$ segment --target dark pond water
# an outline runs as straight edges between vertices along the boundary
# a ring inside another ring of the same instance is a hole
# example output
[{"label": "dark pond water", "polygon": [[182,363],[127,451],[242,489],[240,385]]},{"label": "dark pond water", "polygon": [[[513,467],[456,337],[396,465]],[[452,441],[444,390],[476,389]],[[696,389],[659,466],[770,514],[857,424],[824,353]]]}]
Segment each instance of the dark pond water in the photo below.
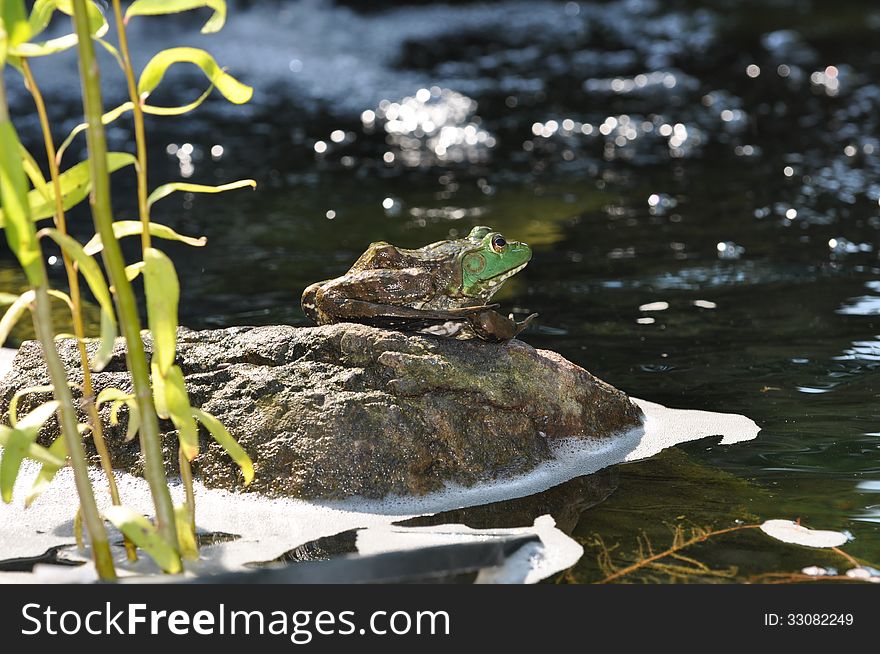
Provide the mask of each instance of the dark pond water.
[{"label": "dark pond water", "polygon": [[[675,523],[720,527],[772,518],[798,518],[812,527],[845,530],[854,536],[846,551],[880,561],[880,339],[880,49],[880,11],[872,2],[662,2],[636,1],[382,6],[367,11],[322,1],[261,3],[232,12],[226,31],[210,39],[198,35],[198,21],[152,22],[133,33],[147,54],[173,42],[205,45],[256,91],[253,104],[239,109],[211,101],[191,118],[150,121],[153,182],[181,177],[209,183],[253,176],[260,188],[218,196],[177,196],[157,205],[153,218],[210,241],[201,251],[172,248],[183,283],[182,322],[192,328],[273,323],[307,324],[297,301],[307,283],[339,274],[375,239],[413,247],[487,224],[534,246],[535,258],[498,296],[506,309],[542,315],[523,340],[560,352],[628,393],[667,405],[747,414],[763,428],[758,440],[729,448],[704,440],[607,473],[600,480],[577,480],[539,497],[457,517],[477,525],[521,521],[548,510],[588,548],[582,562],[560,581],[597,580],[597,534],[622,562],[630,558],[643,531],[657,547],[668,545]],[[840,563],[812,551],[775,544],[751,531],[700,544],[688,553],[732,577],[700,577],[705,581],[743,580],[762,572]],[[76,123],[76,70],[62,63],[38,68],[62,135]],[[197,78],[174,76],[157,104],[194,98]],[[22,130],[35,142],[33,109],[21,93],[12,104]],[[118,173],[116,213],[131,217],[132,177]],[[123,124],[111,130],[111,141],[122,148],[132,137]],[[2,259],[5,285],[14,285],[8,253]],[[82,210],[73,216],[87,235],[88,217]],[[680,580],[655,570],[642,579]]]}]

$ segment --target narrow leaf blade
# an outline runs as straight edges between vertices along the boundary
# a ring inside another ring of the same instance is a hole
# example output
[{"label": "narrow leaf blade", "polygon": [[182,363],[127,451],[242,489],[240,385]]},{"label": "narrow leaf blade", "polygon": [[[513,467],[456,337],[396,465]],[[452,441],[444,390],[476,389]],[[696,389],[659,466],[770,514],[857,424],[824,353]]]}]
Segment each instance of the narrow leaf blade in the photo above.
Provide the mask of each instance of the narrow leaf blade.
[{"label": "narrow leaf blade", "polygon": [[7,433],[3,444],[2,459],[0,459],[0,497],[4,503],[10,503],[12,499],[13,489],[20,469],[21,463],[25,457],[29,446],[31,445],[36,434],[18,429],[3,428]]},{"label": "narrow leaf blade", "polygon": [[222,185],[214,186],[186,183],[170,183],[159,186],[150,194],[147,201],[150,207],[157,201],[175,192],[218,193],[246,187],[256,188],[256,180],[246,179]]},{"label": "narrow leaf blade", "polygon": [[185,381],[182,372],[177,365],[170,367],[165,377],[164,382],[166,406],[171,419],[178,431],[178,437],[182,451],[188,460],[192,460],[198,453],[198,428],[194,419],[185,385]]},{"label": "narrow leaf blade", "polygon": [[141,74],[138,84],[138,92],[141,98],[145,98],[158,86],[169,67],[177,63],[190,63],[199,67],[206,76],[229,101],[239,105],[251,100],[253,88],[243,84],[227,73],[221,68],[210,54],[201,49],[186,47],[176,47],[159,52],[148,62]]},{"label": "narrow leaf blade", "polygon": [[184,504],[175,506],[174,511],[178,537],[178,543],[181,555],[188,560],[198,560],[199,556],[196,534],[194,533],[190,519],[188,507]]},{"label": "narrow leaf blade", "polygon": [[99,305],[101,312],[101,344],[92,364],[96,370],[101,370],[109,360],[114,346],[117,329],[114,308],[109,289],[100,268],[94,258],[88,255],[78,241],[67,235],[53,228],[48,228],[40,231],[58,244],[67,255],[77,263],[80,272],[86,280]]},{"label": "narrow leaf blade", "polygon": [[179,282],[172,262],[165,254],[154,248],[147,248],[144,252],[144,284],[147,303],[148,325],[153,337],[153,361],[157,364],[160,375],[164,377],[174,362],[176,347],[178,302],[179,298]]},{"label": "narrow leaf blade", "polygon": [[[208,240],[204,237],[196,238],[182,235],[166,225],[150,222],[148,230],[151,236],[168,240],[178,241],[196,247],[203,247]],[[125,220],[113,222],[114,236],[118,239],[143,234],[143,225],[142,221]],[[95,234],[84,247],[84,251],[90,255],[96,254],[104,248],[100,235]]]},{"label": "narrow leaf blade", "polygon": [[150,555],[160,568],[166,572],[173,574],[181,572],[181,564],[176,551],[163,539],[154,525],[142,515],[131,508],[126,506],[109,506],[103,510],[104,517],[139,547]]},{"label": "narrow leaf blade", "polygon": [[216,417],[200,409],[192,408],[193,416],[206,428],[217,443],[221,445],[230,456],[238,465],[243,473],[245,485],[250,484],[254,476],[253,462],[241,446]]},{"label": "narrow leaf blade", "polygon": [[132,16],[155,15],[177,13],[203,7],[209,7],[215,11],[201,30],[202,33],[211,33],[219,31],[223,27],[226,17],[226,0],[135,0],[126,12],[124,20],[128,21]]},{"label": "narrow leaf blade", "polygon": [[[8,244],[18,259],[32,286],[37,287],[44,285],[46,280],[39,244],[31,218],[28,190],[28,184],[20,156],[21,146],[12,123],[8,120],[2,120],[0,124],[0,203],[2,203],[2,223]],[[40,190],[33,190],[35,196],[42,197]]]},{"label": "narrow leaf blade", "polygon": [[34,291],[26,291],[17,298],[8,308],[0,321],[0,346],[5,343],[15,325],[24,313],[35,300],[35,295]]},{"label": "narrow leaf blade", "polygon": [[57,457],[64,465],[54,465],[48,462],[44,462],[36,478],[24,503],[26,508],[30,506],[37,498],[50,484],[59,470],[66,465],[67,450],[65,441],[63,436],[58,436],[47,449],[49,453]]}]

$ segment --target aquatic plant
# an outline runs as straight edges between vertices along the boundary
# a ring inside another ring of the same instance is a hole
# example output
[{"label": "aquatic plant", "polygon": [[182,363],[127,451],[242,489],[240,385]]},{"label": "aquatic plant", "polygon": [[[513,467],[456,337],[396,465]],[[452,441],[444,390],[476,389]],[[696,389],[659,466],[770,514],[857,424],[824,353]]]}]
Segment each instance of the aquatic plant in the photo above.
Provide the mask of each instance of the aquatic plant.
[{"label": "aquatic plant", "polygon": [[[642,582],[670,581],[675,582],[721,580],[738,580],[739,572],[738,567],[713,568],[692,556],[684,555],[684,549],[737,532],[758,531],[784,543],[796,544],[829,552],[842,559],[851,567],[843,574],[838,574],[836,570],[816,567],[795,571],[772,571],[739,580],[749,583],[796,583],[808,581],[865,581],[877,583],[876,566],[858,559],[833,544],[847,537],[840,532],[818,531],[802,527],[799,522],[769,520],[762,523],[738,524],[728,527],[714,529],[710,527],[677,523],[670,525],[671,543],[662,549],[657,548],[645,532],[638,536],[636,550],[625,558],[633,561],[626,565],[615,563],[614,555],[620,544],[608,546],[600,534],[594,534],[586,544],[595,550],[598,567],[603,576],[593,582],[598,584],[615,583],[637,578]],[[790,534],[781,532],[777,523],[788,523],[795,527],[799,538],[792,541]],[[560,579],[577,583],[569,570]],[[841,538],[831,540],[831,534]]]},{"label": "aquatic plant", "polygon": [[[120,0],[112,1],[119,48],[103,39],[110,26],[92,0],[36,0],[29,15],[22,0],[4,1],[0,15],[0,65],[19,69],[38,109],[51,182],[46,181],[34,157],[22,147],[8,114],[5,90],[0,80],[0,222],[32,288],[13,301],[0,323],[0,342],[20,317],[30,308],[52,385],[21,390],[9,405],[10,426],[0,426],[0,488],[3,500],[9,503],[22,460],[27,456],[43,465],[26,502],[32,502],[70,458],[76,480],[82,521],[89,536],[96,568],[102,579],[114,579],[115,573],[104,524],[89,479],[81,434],[91,433],[109,484],[112,503],[102,515],[124,533],[130,558],[138,545],[167,572],[181,571],[181,557],[197,558],[191,462],[198,454],[200,423],[241,468],[246,485],[253,478],[253,465],[247,455],[216,417],[191,406],[180,367],[175,366],[179,281],[172,261],[152,244],[152,238],[171,239],[195,246],[205,245],[205,239],[185,236],[150,219],[152,204],[177,191],[215,193],[256,184],[250,179],[215,187],[184,183],[165,184],[148,193],[147,156],[143,114],[180,115],[197,108],[215,88],[231,102],[248,102],[253,91],[226,73],[206,51],[193,48],[173,48],[157,53],[137,76],[129,54],[125,24],[131,17],[173,13],[208,6],[213,12],[202,32],[215,32],[224,26],[226,11],[224,0],[135,0],[123,15]],[[27,59],[77,47],[85,118],[56,150],[46,107]],[[123,404],[128,410],[128,440],[138,434],[156,515],[155,524],[121,502],[104,442],[98,408],[108,401],[113,424]],[[78,389],[87,422],[79,424],[70,381],[54,347],[55,334],[49,309],[50,296],[62,299],[70,308],[84,377]],[[193,63],[204,72],[211,85],[195,102],[179,107],[153,107],[146,101],[172,64]],[[139,221],[113,220],[109,174],[131,164],[137,175]],[[125,74],[129,101],[104,113],[95,42],[111,52]],[[180,470],[186,498],[183,505],[174,507],[165,476],[158,419],[170,419],[178,433]],[[127,342],[126,359],[133,389],[105,388],[95,398],[90,376],[109,361],[118,328]],[[89,361],[78,275],[82,274],[101,309],[101,338]],[[136,154],[107,151],[105,126],[131,111],[134,118]],[[84,246],[67,233],[64,213],[88,196],[96,235]],[[49,288],[41,243],[47,237],[61,248],[70,294]],[[141,322],[131,281],[143,274],[148,325],[153,345],[149,366],[141,335]],[[74,33],[40,42],[36,38],[47,28],[55,10],[73,17]],[[86,132],[89,158],[61,172],[61,160],[71,142],[80,132]],[[63,435],[47,448],[35,443],[41,427],[57,412]],[[19,419],[16,408],[22,394],[49,392],[55,397]],[[134,234],[141,238],[141,261],[126,265],[118,241]],[[36,230],[36,222],[52,217],[55,227]],[[95,256],[100,252],[109,284]]]}]

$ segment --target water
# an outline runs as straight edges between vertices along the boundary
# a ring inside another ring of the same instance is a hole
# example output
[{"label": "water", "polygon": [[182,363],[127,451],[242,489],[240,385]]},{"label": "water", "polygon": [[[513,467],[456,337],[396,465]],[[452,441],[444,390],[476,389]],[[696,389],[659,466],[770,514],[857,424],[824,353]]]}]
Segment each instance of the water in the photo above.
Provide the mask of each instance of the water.
[{"label": "water", "polygon": [[[625,561],[643,530],[657,546],[668,544],[670,522],[720,527],[773,518],[799,518],[806,525],[852,533],[847,551],[876,562],[880,559],[880,415],[875,396],[880,347],[880,239],[880,58],[872,48],[880,33],[880,13],[868,2],[805,5],[794,1],[715,2],[499,3],[413,6],[364,12],[322,1],[271,3],[232,12],[227,31],[210,39],[198,36],[196,20],[160,32],[155,21],[132,34],[150,45],[138,57],[171,42],[202,44],[256,90],[252,105],[232,108],[216,99],[191,118],[149,121],[152,183],[181,177],[208,184],[253,176],[259,189],[205,197],[175,196],[156,206],[153,219],[210,240],[200,251],[169,246],[183,281],[181,320],[192,328],[271,323],[307,324],[297,302],[306,284],[344,272],[370,241],[381,240],[412,248],[486,223],[535,248],[530,266],[508,283],[498,300],[519,314],[541,313],[540,323],[522,336],[534,346],[554,349],[627,392],[668,406],[745,413],[764,429],[756,441],[726,448],[705,440],[617,469],[611,497],[597,505],[561,491],[537,507],[555,506],[588,553],[563,580],[583,582],[598,579],[596,533]],[[745,532],[697,546],[690,553],[714,569],[737,568],[724,580],[841,561]],[[70,74],[35,69],[66,130],[76,123]],[[181,75],[155,103],[170,104],[194,97],[193,77]],[[133,216],[131,175],[116,174],[118,217]],[[12,106],[28,141],[37,144],[31,105],[18,93]],[[8,252],[2,259],[4,290],[15,285]],[[118,148],[132,140],[122,123],[109,136]],[[71,218],[85,238],[88,215],[80,208]],[[678,580],[653,570],[650,580]]]}]

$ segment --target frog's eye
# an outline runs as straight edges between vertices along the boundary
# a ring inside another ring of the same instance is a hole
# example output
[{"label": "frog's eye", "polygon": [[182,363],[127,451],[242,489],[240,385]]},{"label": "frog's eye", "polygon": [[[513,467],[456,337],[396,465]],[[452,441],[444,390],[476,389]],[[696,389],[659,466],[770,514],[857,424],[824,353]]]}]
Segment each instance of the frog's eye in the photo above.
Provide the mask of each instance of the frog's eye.
[{"label": "frog's eye", "polygon": [[494,251],[499,253],[503,251],[507,244],[507,242],[504,237],[499,234],[494,236],[492,240],[492,247]]}]

